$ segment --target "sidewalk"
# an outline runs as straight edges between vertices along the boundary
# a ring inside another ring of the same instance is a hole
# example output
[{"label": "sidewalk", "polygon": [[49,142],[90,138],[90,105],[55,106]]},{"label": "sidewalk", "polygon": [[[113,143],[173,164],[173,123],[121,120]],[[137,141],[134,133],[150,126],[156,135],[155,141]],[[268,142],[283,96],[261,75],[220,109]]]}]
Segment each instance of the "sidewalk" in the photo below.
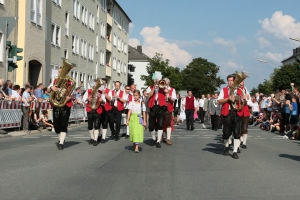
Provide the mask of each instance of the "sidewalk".
[{"label": "sidewalk", "polygon": [[[29,135],[37,134],[45,132],[49,132],[49,130],[48,129],[44,129],[41,131],[37,130],[33,130],[29,133],[21,130],[21,131],[5,130],[0,130],[0,139],[8,138],[12,137],[16,137],[20,136]],[[82,122],[79,124],[70,124],[69,127],[75,127],[82,126],[87,124],[87,122]]]}]

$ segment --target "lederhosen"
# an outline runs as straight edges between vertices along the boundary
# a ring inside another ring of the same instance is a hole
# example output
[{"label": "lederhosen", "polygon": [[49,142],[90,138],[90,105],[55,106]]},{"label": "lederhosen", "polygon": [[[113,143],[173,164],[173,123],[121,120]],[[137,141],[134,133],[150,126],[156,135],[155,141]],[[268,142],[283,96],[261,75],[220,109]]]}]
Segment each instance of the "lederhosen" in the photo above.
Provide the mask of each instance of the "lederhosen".
[{"label": "lederhosen", "polygon": [[[173,103],[171,102],[166,102],[165,114],[165,118],[164,121],[167,128],[170,127],[171,127],[172,113],[174,109]],[[173,90],[175,89],[171,88],[169,91],[169,96],[172,96]]]},{"label": "lederhosen", "polygon": [[[124,103],[122,102],[118,99],[114,100],[117,101],[117,107],[114,106],[114,102],[113,100],[111,101],[112,109],[110,113],[110,129],[112,133],[115,137],[118,137],[120,132],[121,125],[121,121],[122,113],[124,109]],[[120,90],[119,93],[119,97],[122,98],[123,96],[124,91]],[[115,94],[115,90],[112,90],[112,96],[116,95]],[[115,121],[116,123],[116,128],[115,130],[114,123]]]},{"label": "lederhosen", "polygon": [[[240,136],[244,135],[242,134],[247,134],[248,132],[248,128],[250,113],[250,111],[246,101],[244,103],[244,107],[239,111],[237,112],[238,116],[240,116],[242,119],[241,125],[241,129]],[[244,94],[248,93],[247,92],[246,88],[243,88]],[[241,91],[240,89],[239,91]]]},{"label": "lederhosen", "polygon": [[[181,99],[179,98],[180,99],[176,99],[174,102],[174,116],[180,115],[181,107]],[[177,101],[178,103],[178,107],[176,107]]]},{"label": "lederhosen", "polygon": [[[98,130],[100,127],[101,116],[103,109],[101,105],[97,108],[99,109],[91,109],[89,102],[86,106],[87,115],[88,119],[88,129],[91,130],[93,129]],[[91,95],[92,89],[90,89],[86,92],[88,92],[88,97],[92,96]],[[100,93],[102,92],[98,91],[99,94],[102,94]]]},{"label": "lederhosen", "polygon": [[[150,98],[148,103],[150,111],[149,116],[149,131],[151,132],[155,130],[162,130],[163,128],[163,122],[165,109],[166,101],[165,93],[164,93],[163,89],[159,88],[158,92],[156,95],[155,91],[152,96]],[[158,96],[158,101],[157,103],[156,96],[157,94]],[[153,90],[153,86],[150,86],[150,89]]]}]

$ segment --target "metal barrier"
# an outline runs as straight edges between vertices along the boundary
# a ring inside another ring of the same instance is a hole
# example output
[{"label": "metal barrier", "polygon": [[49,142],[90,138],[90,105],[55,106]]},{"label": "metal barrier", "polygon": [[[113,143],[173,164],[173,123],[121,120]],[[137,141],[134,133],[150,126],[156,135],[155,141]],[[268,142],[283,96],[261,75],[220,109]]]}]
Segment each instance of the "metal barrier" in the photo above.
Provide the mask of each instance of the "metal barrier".
[{"label": "metal barrier", "polygon": [[[21,126],[21,122],[23,114],[22,111],[21,106],[22,108],[22,102],[18,101],[17,101],[0,100],[0,129],[14,128],[16,127],[20,128]],[[70,119],[69,117],[69,122],[73,122],[77,123],[81,121],[85,121],[87,119],[87,115],[86,111],[85,106],[77,104],[76,104],[71,108]],[[48,119],[53,121],[53,112],[52,105],[48,102],[31,102],[30,109],[33,110],[39,111],[40,116],[42,114],[42,110],[47,110],[48,112]]]},{"label": "metal barrier", "polygon": [[21,102],[17,101],[0,100],[0,129],[13,128],[22,126],[21,125],[22,113],[21,106],[22,106]]}]

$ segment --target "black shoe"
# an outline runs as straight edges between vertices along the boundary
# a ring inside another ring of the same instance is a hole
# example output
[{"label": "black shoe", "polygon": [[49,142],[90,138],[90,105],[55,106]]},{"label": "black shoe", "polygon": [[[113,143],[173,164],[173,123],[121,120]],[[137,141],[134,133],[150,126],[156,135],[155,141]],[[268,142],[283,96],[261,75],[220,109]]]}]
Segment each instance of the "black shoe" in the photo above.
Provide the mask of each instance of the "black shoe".
[{"label": "black shoe", "polygon": [[59,150],[63,150],[64,148],[63,144],[58,144],[58,148]]},{"label": "black shoe", "polygon": [[194,127],[191,127],[191,131],[195,130],[194,129]]},{"label": "black shoe", "polygon": [[159,142],[156,143],[156,148],[161,148],[161,146]]},{"label": "black shoe", "polygon": [[228,156],[229,154],[229,147],[225,147],[223,153],[224,156]]},{"label": "black shoe", "polygon": [[247,149],[247,146],[246,145],[242,145],[241,148],[246,149]]},{"label": "black shoe", "polygon": [[119,140],[119,137],[117,136],[115,136],[114,140],[117,141]]},{"label": "black shoe", "polygon": [[243,142],[242,143],[241,141],[240,146],[243,146]]},{"label": "black shoe", "polygon": [[101,143],[104,144],[106,142],[105,139],[101,139]]},{"label": "black shoe", "polygon": [[217,129],[213,129],[216,131],[217,131]]},{"label": "black shoe", "polygon": [[129,139],[129,135],[127,135],[126,134],[125,139]]},{"label": "black shoe", "polygon": [[152,139],[151,144],[150,142],[150,146],[154,146],[156,142],[157,141]]},{"label": "black shoe", "polygon": [[90,139],[89,144],[90,145],[92,145],[94,140],[92,139]]},{"label": "black shoe", "polygon": [[235,151],[232,156],[232,158],[237,159],[239,158],[237,153]]},{"label": "black shoe", "polygon": [[240,148],[238,148],[237,151],[237,153],[241,153]]},{"label": "black shoe", "polygon": [[97,146],[98,144],[99,143],[95,140],[94,139],[93,146]]},{"label": "black shoe", "polygon": [[111,141],[112,140],[115,138],[113,132],[110,137]]},{"label": "black shoe", "polygon": [[186,130],[191,130],[188,128],[186,128]]}]

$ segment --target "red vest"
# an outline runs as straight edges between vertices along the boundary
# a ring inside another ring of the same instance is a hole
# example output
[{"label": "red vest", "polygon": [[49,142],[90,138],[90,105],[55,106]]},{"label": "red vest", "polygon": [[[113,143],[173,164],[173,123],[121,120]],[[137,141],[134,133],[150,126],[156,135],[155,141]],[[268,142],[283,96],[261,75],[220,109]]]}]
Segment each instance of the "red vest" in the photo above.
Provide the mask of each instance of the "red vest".
[{"label": "red vest", "polygon": [[[159,88],[158,95],[159,106],[165,106],[166,104],[166,97],[164,92],[163,89]],[[150,97],[148,105],[150,109],[151,108],[155,105],[155,102],[156,96],[155,91],[151,97]],[[153,86],[150,86],[151,91],[153,88]]]},{"label": "red vest", "polygon": [[[120,112],[121,111],[124,109],[124,103],[122,102],[118,99],[117,100],[117,108]],[[123,94],[123,92],[124,91],[120,90],[119,95],[120,98],[122,98]],[[116,95],[115,94],[115,90],[112,90],[112,96]]]},{"label": "red vest", "polygon": [[[112,105],[111,107],[110,103],[106,97],[106,103],[104,104],[104,108],[106,111],[110,111],[112,109]],[[107,96],[110,90],[107,88],[105,89],[105,93]]]},{"label": "red vest", "polygon": [[[91,112],[92,109],[91,108],[89,103],[87,104],[86,105],[86,110],[87,112]],[[103,111],[101,104],[97,110],[96,110],[98,114],[101,114]],[[91,95],[92,89],[88,89],[87,93],[88,91],[88,97],[92,96]],[[99,91],[97,92],[101,94],[101,92]]]},{"label": "red vest", "polygon": [[[169,112],[173,112],[174,108],[174,104],[172,102],[168,102],[167,105],[168,110]],[[169,91],[169,95],[171,98],[174,88],[171,88]]]},{"label": "red vest", "polygon": [[185,103],[185,109],[188,110],[195,110],[194,101],[195,100],[194,96],[188,97],[187,95]]},{"label": "red vest", "polygon": [[[70,98],[70,100],[66,102],[66,106],[70,107],[71,108],[73,104],[72,100]],[[68,81],[68,86],[71,86],[71,81]],[[53,83],[53,85],[55,85],[57,80],[56,78]],[[53,105],[52,104],[52,106],[53,106]]]},{"label": "red vest", "polygon": [[[230,106],[229,102],[225,102],[227,103],[222,104],[221,113],[223,116],[227,116],[229,112],[229,106]],[[228,87],[224,87],[223,90],[224,97],[223,97],[224,99],[229,97],[229,93],[228,95],[229,90]]]},{"label": "red vest", "polygon": [[[239,111],[236,113],[240,116],[249,117],[250,115],[250,111],[248,106],[246,102],[246,106],[245,104],[244,107]],[[241,95],[242,95],[242,91],[244,88],[240,88],[242,89],[242,90],[239,90],[238,89],[238,94]]]}]

